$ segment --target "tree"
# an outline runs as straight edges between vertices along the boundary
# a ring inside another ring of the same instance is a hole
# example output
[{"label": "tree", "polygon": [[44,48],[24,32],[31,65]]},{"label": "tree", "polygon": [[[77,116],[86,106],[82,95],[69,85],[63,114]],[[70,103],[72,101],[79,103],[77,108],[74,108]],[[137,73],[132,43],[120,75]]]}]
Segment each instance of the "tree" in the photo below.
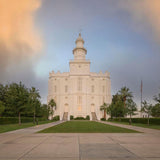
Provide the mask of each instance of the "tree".
[{"label": "tree", "polygon": [[54,112],[54,108],[56,111],[56,101],[55,103],[54,99],[51,99],[48,104],[49,108],[49,114],[53,117]]},{"label": "tree", "polygon": [[119,117],[124,117],[126,113],[126,108],[124,108],[124,105],[122,104],[124,104],[122,100],[121,95],[117,93],[118,94],[113,95],[112,100],[111,106],[110,104],[107,110],[107,113],[110,114],[111,118],[116,117],[116,118]]},{"label": "tree", "polygon": [[131,99],[128,99],[126,102],[127,115],[128,113],[130,117],[129,122],[130,126],[132,122],[132,119],[131,121],[132,115],[135,115],[135,113],[133,112],[137,111],[136,103]]},{"label": "tree", "polygon": [[158,96],[154,96],[154,100],[159,104],[160,104],[160,94],[159,92]]},{"label": "tree", "polygon": [[49,115],[49,110],[50,112],[49,106],[46,104],[42,104],[41,106],[40,113],[41,111],[40,116],[48,119]]},{"label": "tree", "polygon": [[26,109],[26,108],[28,101],[29,94],[27,89],[21,82],[18,84],[14,83],[10,84],[10,85],[8,89],[7,96],[7,102],[8,104],[17,115],[18,113],[19,121],[19,125],[21,125],[21,113],[23,113]]},{"label": "tree", "polygon": [[1,116],[5,109],[5,107],[2,101],[0,101],[0,116]]},{"label": "tree", "polygon": [[104,119],[106,119],[106,114],[108,106],[105,102],[104,104],[100,106],[100,110],[103,111],[104,111]]},{"label": "tree", "polygon": [[40,95],[38,89],[37,91],[35,87],[32,87],[29,91],[29,104],[31,108],[31,110],[33,113],[33,119],[35,124],[36,114],[37,113],[39,108],[40,108],[41,103],[40,102]]},{"label": "tree", "polygon": [[158,103],[154,105],[152,109],[152,116],[155,117],[160,117],[160,103],[159,105]]},{"label": "tree", "polygon": [[148,123],[149,126],[149,119],[152,113],[153,106],[151,106],[153,105],[146,102],[148,101],[143,101],[142,103],[142,107],[141,111],[147,114],[148,120],[147,124]]},{"label": "tree", "polygon": [[119,95],[120,95],[124,104],[124,109],[126,106],[126,101],[128,98],[132,98],[133,97],[132,92],[129,92],[129,88],[125,87],[122,87],[120,91],[119,90]]}]

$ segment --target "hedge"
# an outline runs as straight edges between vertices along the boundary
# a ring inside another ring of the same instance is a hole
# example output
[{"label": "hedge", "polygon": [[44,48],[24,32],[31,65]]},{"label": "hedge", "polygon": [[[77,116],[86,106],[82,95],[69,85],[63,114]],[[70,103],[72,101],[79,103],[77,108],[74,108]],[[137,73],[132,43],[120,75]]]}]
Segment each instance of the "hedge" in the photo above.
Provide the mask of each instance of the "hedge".
[{"label": "hedge", "polygon": [[[17,117],[0,117],[0,125],[5,124],[15,124],[19,122],[19,118]],[[21,117],[21,123],[33,122],[33,117]],[[35,118],[39,121],[44,121],[48,119],[45,118],[38,118],[40,117],[36,118],[38,117]]]},{"label": "hedge", "polygon": [[[138,123],[147,124],[148,118],[130,118],[132,119],[132,123]],[[150,124],[160,125],[160,118],[149,118]],[[128,122],[129,124],[129,118],[114,118],[112,119],[110,118],[107,120],[111,121],[115,121]]]},{"label": "hedge", "polygon": [[58,115],[56,116],[54,116],[52,120],[55,121],[56,121],[60,120],[60,116]]},{"label": "hedge", "polygon": [[73,119],[75,120],[87,120],[83,117],[77,117],[75,118]]}]

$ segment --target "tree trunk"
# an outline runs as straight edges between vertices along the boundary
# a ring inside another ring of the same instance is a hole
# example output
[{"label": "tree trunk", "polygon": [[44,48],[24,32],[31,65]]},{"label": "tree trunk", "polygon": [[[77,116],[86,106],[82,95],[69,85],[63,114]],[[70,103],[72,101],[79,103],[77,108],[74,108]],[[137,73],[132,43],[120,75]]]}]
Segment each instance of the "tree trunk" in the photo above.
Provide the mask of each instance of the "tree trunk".
[{"label": "tree trunk", "polygon": [[149,124],[149,114],[148,116],[148,126]]},{"label": "tree trunk", "polygon": [[19,111],[19,125],[21,125],[21,113]]},{"label": "tree trunk", "polygon": [[33,118],[33,122],[35,125],[35,110],[34,113]]},{"label": "tree trunk", "polygon": [[131,117],[131,113],[130,115],[129,124],[131,125],[132,122]]},{"label": "tree trunk", "polygon": [[106,110],[104,110],[104,119],[106,119]]},{"label": "tree trunk", "polygon": [[124,108],[126,108],[126,102],[125,104],[126,100],[126,97],[124,97]]}]

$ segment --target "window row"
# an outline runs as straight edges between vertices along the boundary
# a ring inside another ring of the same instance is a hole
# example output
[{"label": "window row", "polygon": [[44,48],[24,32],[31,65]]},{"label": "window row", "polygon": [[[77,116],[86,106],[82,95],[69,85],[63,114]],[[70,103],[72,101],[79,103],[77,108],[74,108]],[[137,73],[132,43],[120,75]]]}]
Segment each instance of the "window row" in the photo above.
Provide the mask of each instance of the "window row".
[{"label": "window row", "polygon": [[[81,91],[82,89],[82,84],[80,79],[78,82],[78,91]],[[95,86],[93,84],[91,87],[91,92],[94,93],[95,91]],[[65,93],[69,92],[68,91],[68,87],[69,86],[65,85]],[[105,86],[102,86],[102,92],[105,93]],[[54,86],[54,91],[56,94],[57,90],[57,86]]]}]

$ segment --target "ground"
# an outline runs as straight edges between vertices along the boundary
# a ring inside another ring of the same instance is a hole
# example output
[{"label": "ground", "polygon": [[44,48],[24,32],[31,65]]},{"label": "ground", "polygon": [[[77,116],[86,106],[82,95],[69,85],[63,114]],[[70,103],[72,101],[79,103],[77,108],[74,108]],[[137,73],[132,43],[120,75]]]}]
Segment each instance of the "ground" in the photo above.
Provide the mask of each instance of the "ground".
[{"label": "ground", "polygon": [[[11,131],[24,128],[35,126],[37,124],[33,124],[33,122],[28,122],[30,123],[21,123],[21,125],[17,124],[12,124],[0,125],[0,133]],[[38,124],[43,124],[52,122],[54,121],[45,120],[47,121],[39,121]]]},{"label": "ground", "polygon": [[44,130],[40,131],[40,133],[136,133],[137,131],[124,128],[114,126],[100,123],[99,122],[89,121],[79,121],[75,120],[77,121],[68,121],[64,123],[48,128]]},{"label": "ground", "polygon": [[[22,129],[10,132],[0,134],[0,160],[160,160],[160,150],[159,152],[160,145],[160,130],[157,130],[119,124],[113,124],[115,126],[123,127],[136,130],[145,133],[45,133],[35,133],[41,130],[63,122],[59,121],[34,127]],[[108,122],[104,122],[102,123],[112,124]]]}]

